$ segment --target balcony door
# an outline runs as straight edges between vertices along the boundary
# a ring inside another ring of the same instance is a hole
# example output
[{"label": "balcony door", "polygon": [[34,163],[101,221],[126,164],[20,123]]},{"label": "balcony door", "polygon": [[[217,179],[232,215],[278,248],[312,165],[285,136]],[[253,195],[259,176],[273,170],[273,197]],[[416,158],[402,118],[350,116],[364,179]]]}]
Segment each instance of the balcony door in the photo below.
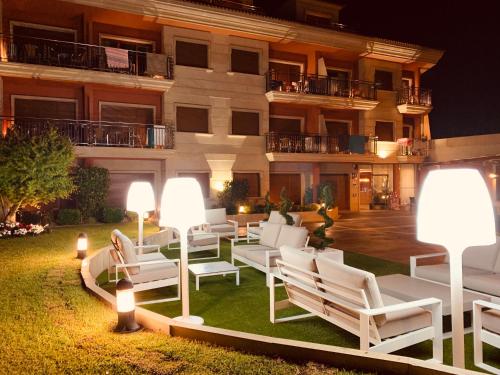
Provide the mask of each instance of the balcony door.
[{"label": "balcony door", "polygon": [[345,121],[326,120],[325,125],[327,133],[330,138],[330,143],[334,150],[342,152],[348,150],[349,148],[350,123]]},{"label": "balcony door", "polygon": [[13,100],[12,105],[12,112],[16,118],[27,118],[50,119],[66,119],[75,120],[77,117],[77,100],[72,99],[40,97],[20,96],[12,96]]}]

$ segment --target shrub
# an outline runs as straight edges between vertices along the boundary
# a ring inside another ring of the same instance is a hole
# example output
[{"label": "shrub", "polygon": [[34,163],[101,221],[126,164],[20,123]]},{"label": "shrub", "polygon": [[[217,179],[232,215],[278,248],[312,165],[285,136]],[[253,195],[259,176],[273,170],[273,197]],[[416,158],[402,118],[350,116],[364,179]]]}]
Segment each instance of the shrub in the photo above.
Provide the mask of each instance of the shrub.
[{"label": "shrub", "polygon": [[248,182],[245,180],[234,180],[230,181],[224,181],[224,188],[218,195],[219,207],[225,207],[228,214],[238,214],[238,205],[242,204],[246,201],[248,194]]},{"label": "shrub", "polygon": [[92,216],[97,217],[101,211],[108,193],[109,185],[109,174],[108,169],[96,167],[91,167],[89,168],[79,168],[76,173],[75,180],[77,187],[77,191],[76,196],[77,204],[85,220]]},{"label": "shrub", "polygon": [[279,211],[281,215],[285,218],[287,226],[288,225],[293,225],[294,221],[292,217],[293,216],[288,215],[288,212],[292,209],[293,205],[293,203],[289,198],[285,187],[281,188],[280,196]]},{"label": "shrub", "polygon": [[101,211],[100,220],[101,222],[106,223],[118,223],[122,222],[125,216],[124,210],[120,208],[118,208],[104,207]]},{"label": "shrub", "polygon": [[328,216],[327,211],[334,207],[334,200],[333,196],[332,187],[330,184],[323,185],[319,195],[321,205],[317,212],[322,218],[323,216],[324,224],[317,228],[313,233],[315,237],[313,242],[313,246],[319,249],[323,249],[335,241],[326,235],[326,230],[331,227],[335,222]]},{"label": "shrub", "polygon": [[57,215],[56,222],[59,225],[77,225],[81,223],[82,216],[80,210],[76,209],[60,209]]}]

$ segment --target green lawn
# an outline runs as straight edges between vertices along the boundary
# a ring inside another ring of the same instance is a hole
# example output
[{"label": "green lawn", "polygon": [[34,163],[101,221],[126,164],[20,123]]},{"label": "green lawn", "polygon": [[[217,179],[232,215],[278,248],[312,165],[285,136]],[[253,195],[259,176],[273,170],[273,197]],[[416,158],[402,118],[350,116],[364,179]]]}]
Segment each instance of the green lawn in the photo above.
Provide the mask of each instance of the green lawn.
[{"label": "green lawn", "polygon": [[[268,289],[265,285],[265,279],[264,274],[252,268],[243,268],[240,272],[240,286],[235,286],[235,275],[209,277],[200,279],[200,291],[195,290],[194,277],[190,277],[190,302],[191,314],[202,316],[206,324],[212,326],[277,337],[355,348],[359,348],[359,342],[358,338],[319,318],[312,318],[277,324],[269,323],[269,298]],[[374,273],[378,276],[387,274],[400,273],[409,274],[408,266],[354,253],[345,253],[345,263],[358,268],[368,270]],[[416,358],[427,359],[432,356],[431,341],[396,352],[399,354]],[[181,302],[169,302],[144,306],[151,310],[170,317],[181,315]],[[500,351],[491,347],[485,347],[485,357],[492,365],[500,367]],[[473,365],[472,336],[470,333],[466,338],[466,346],[467,368],[476,369]],[[147,299],[158,296],[157,292],[174,295],[174,289],[165,288],[152,292],[144,292],[139,295],[138,299]],[[230,242],[223,240],[221,248],[222,259],[230,261]],[[444,342],[446,364],[451,364],[451,339]],[[178,250],[169,250],[163,249],[164,254],[171,258],[178,258],[179,254]],[[285,298],[284,288],[277,288],[277,299]],[[289,314],[302,311],[296,308],[282,313]],[[111,291],[114,287],[108,284],[107,289]],[[208,253],[199,253],[192,255],[202,256]]]},{"label": "green lawn", "polygon": [[[151,332],[142,332],[130,335],[118,335],[111,332],[116,322],[116,313],[83,289],[79,274],[80,261],[75,258],[75,246],[77,234],[83,231],[88,234],[91,248],[97,249],[109,243],[109,234],[114,225],[97,225],[93,226],[57,228],[52,233],[33,238],[21,238],[0,240],[0,327],[1,331],[0,350],[0,373],[12,374],[21,373],[90,373],[129,374],[144,373],[167,374],[315,374],[319,373],[342,374],[350,373],[314,364],[299,365],[287,363],[282,360],[244,354],[234,351]],[[227,280],[207,279],[202,281],[202,289],[199,294],[193,293],[193,311],[205,317],[209,324],[219,321],[227,321],[227,325],[234,328],[251,316],[241,315],[239,319],[233,319],[226,308],[229,300],[221,301],[210,292],[216,290],[235,290],[230,288],[232,280],[229,276]],[[170,315],[177,315],[179,304],[172,303],[155,307]],[[118,225],[122,231],[131,236],[136,234],[136,224]],[[252,273],[243,272],[241,291],[248,289],[246,285]],[[261,295],[259,283],[251,281],[253,286]],[[147,225],[145,233],[150,233],[155,229]],[[261,309],[249,315],[261,315]],[[242,307],[234,306],[235,311]],[[255,275],[256,280],[261,276]]]}]

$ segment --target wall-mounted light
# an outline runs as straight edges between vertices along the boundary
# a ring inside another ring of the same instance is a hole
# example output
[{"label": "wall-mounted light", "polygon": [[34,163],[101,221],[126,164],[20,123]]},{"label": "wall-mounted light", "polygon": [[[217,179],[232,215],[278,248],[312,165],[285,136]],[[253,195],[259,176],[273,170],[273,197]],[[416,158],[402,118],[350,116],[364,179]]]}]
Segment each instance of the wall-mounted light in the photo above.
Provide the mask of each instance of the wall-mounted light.
[{"label": "wall-mounted light", "polygon": [[494,179],[498,178],[498,175],[495,173],[491,173],[487,176],[491,179]]},{"label": "wall-mounted light", "polygon": [[87,251],[88,247],[88,239],[87,234],[82,232],[78,235],[77,242],[77,258],[80,259],[84,259],[86,256]]},{"label": "wall-mounted light", "polygon": [[116,306],[118,317],[118,322],[114,331],[118,333],[133,333],[143,328],[135,322],[135,300],[133,288],[133,283],[128,279],[120,279],[116,285]]},{"label": "wall-mounted light", "polygon": [[216,191],[221,192],[224,190],[224,183],[221,181],[216,181],[213,183],[213,187]]}]

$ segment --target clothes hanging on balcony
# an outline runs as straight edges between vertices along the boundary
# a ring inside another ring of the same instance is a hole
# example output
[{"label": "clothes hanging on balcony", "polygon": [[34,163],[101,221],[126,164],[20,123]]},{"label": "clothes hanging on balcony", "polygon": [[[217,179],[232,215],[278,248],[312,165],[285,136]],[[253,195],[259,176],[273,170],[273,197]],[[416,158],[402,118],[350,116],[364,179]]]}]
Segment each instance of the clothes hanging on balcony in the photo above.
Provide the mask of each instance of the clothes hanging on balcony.
[{"label": "clothes hanging on balcony", "polygon": [[364,154],[365,152],[365,147],[366,137],[361,135],[351,135],[349,138],[349,149],[351,153]]},{"label": "clothes hanging on balcony", "polygon": [[165,76],[167,72],[167,60],[166,55],[150,53],[146,53],[146,74],[150,76],[157,76],[155,75]]},{"label": "clothes hanging on balcony", "polygon": [[109,68],[113,68],[128,69],[129,67],[129,57],[128,50],[118,48],[110,47],[104,47],[106,55],[107,65]]}]

